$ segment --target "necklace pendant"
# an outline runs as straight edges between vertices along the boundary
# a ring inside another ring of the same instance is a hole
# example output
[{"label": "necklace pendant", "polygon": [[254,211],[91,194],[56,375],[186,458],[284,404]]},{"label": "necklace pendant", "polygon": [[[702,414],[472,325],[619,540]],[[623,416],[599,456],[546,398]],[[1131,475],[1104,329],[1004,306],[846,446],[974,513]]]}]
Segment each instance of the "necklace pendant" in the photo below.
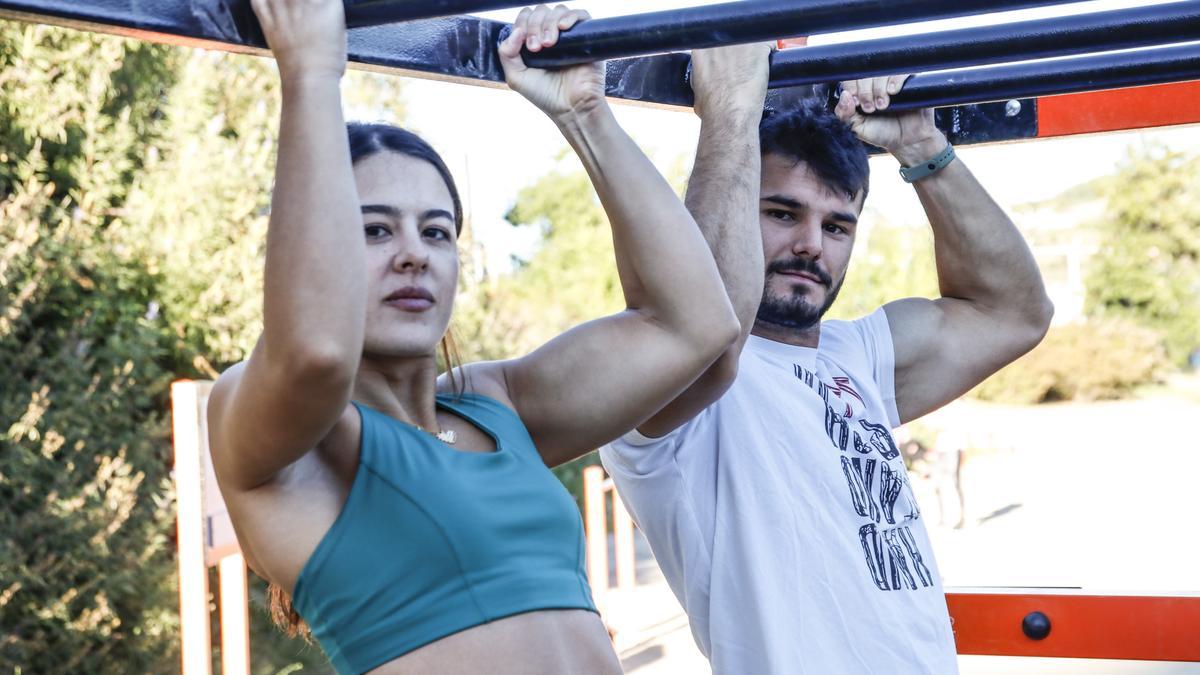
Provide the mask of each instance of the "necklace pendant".
[{"label": "necklace pendant", "polygon": [[449,445],[453,445],[457,440],[457,431],[450,429],[444,429],[434,434],[437,439]]}]

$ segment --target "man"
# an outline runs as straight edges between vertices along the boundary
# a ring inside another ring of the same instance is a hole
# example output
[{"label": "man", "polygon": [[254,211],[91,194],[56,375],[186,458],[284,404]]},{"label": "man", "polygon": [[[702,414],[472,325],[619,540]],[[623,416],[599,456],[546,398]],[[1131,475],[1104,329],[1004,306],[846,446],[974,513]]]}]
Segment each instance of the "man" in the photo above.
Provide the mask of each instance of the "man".
[{"label": "man", "polygon": [[[1041,341],[1053,312],[1031,254],[1015,227],[950,149],[928,110],[889,116],[885,109],[905,78],[881,78],[846,83],[835,115],[809,109],[763,116],[768,48],[752,45],[697,53],[693,57],[696,109],[703,126],[687,200],[710,245],[743,328],[742,339],[678,399],[601,454],[690,619],[694,637],[717,673],[944,673],[957,671],[953,637],[937,567],[900,455],[888,430],[949,402]],[[859,139],[887,150],[908,170],[934,231],[941,298],[898,300],[854,322],[820,321],[838,294],[846,273],[868,185],[868,161]]]}]

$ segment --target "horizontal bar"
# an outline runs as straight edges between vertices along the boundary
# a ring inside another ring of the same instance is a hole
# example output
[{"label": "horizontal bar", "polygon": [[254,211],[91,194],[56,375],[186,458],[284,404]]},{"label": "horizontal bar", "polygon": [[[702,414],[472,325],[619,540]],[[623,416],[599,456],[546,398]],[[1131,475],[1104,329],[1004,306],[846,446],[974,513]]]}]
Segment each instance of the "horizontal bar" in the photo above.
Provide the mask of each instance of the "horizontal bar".
[{"label": "horizontal bar", "polygon": [[[959,654],[1169,661],[1200,661],[1200,641],[1196,635],[1196,627],[1200,625],[1200,597],[1085,595],[1081,594],[969,593],[948,592],[946,596]],[[1050,620],[1049,634],[1039,641],[1026,636],[1021,623],[1032,612],[1041,612]]]},{"label": "horizontal bar", "polygon": [[908,36],[783,50],[772,57],[771,86],[776,87],[948,69],[1185,42],[1200,36],[1200,0],[1188,0],[1183,2]]},{"label": "horizontal bar", "polygon": [[1200,79],[1200,44],[1188,44],[1126,52],[1103,53],[1091,56],[914,75],[892,99],[889,109],[895,111],[927,107],[941,107],[966,103],[988,102],[1047,95],[1054,95],[1195,80]]},{"label": "horizontal bar", "polygon": [[[0,0],[0,17],[36,23],[47,23],[165,43],[268,56],[246,0]],[[353,66],[386,73],[492,87],[502,87],[503,76],[495,54],[496,39],[506,24],[473,17],[452,17],[363,28],[349,32],[349,56]],[[687,54],[675,53],[666,55],[608,62],[607,95],[635,103],[672,107],[691,106],[693,96],[685,78],[690,59]],[[1037,101],[1025,100],[1014,113],[1003,104],[966,105],[935,111],[938,124],[956,145],[1032,138],[1038,134]],[[828,101],[831,88],[824,84],[771,90],[768,98],[772,107],[785,108],[806,101]]]},{"label": "horizontal bar", "polygon": [[533,67],[550,68],[609,59],[777,39],[781,38],[1004,11],[1032,7],[1062,4],[1069,0],[907,0],[903,2],[889,2],[885,0],[743,0],[735,2],[593,20],[581,24],[561,35],[556,47],[535,53],[524,51],[525,62]]},{"label": "horizontal bar", "polygon": [[346,22],[349,28],[354,28],[470,13],[529,5],[531,1],[507,0],[346,0],[345,5]]}]

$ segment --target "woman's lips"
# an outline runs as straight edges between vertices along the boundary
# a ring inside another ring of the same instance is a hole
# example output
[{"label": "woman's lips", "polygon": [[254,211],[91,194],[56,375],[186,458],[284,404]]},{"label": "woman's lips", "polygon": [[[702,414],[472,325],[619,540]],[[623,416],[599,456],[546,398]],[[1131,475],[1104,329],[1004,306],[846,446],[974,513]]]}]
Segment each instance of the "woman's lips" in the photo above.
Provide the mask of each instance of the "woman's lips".
[{"label": "woman's lips", "polygon": [[424,311],[430,309],[434,303],[424,298],[410,297],[389,299],[386,304],[405,311],[414,312]]},{"label": "woman's lips", "polygon": [[385,298],[385,304],[410,312],[418,312],[430,309],[435,303],[433,296],[428,290],[420,287],[406,287],[393,292]]}]

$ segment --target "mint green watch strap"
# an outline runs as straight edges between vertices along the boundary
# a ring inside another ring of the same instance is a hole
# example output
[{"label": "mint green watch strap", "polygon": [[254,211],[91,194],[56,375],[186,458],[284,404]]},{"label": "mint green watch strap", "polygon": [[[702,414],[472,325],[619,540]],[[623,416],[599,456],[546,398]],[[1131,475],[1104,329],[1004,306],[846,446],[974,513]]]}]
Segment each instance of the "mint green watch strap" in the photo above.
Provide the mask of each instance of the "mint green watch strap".
[{"label": "mint green watch strap", "polygon": [[899,171],[901,176],[907,183],[911,183],[931,175],[939,171],[953,161],[956,156],[953,146],[948,143],[945,150],[929,160],[911,167],[901,167]]}]

